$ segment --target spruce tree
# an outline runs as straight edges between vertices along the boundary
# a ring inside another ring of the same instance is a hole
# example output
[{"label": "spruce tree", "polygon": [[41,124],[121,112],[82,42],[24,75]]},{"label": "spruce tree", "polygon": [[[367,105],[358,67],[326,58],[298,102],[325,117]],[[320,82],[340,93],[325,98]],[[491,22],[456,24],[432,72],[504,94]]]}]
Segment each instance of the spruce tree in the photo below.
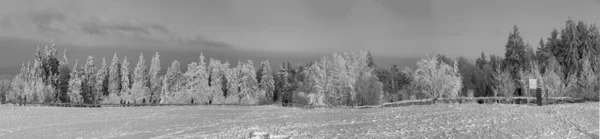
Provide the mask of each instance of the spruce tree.
[{"label": "spruce tree", "polygon": [[120,96],[123,103],[130,103],[132,102],[131,97],[131,90],[130,92],[131,86],[131,81],[130,76],[129,63],[127,59],[127,57],[125,57],[122,62],[121,65],[121,88],[120,92],[121,96]]},{"label": "spruce tree", "polygon": [[[227,83],[226,86],[227,90],[226,103],[233,104],[238,104],[240,98],[238,92],[239,94],[239,84],[240,82],[239,77],[238,73],[239,74],[238,68],[234,67],[235,68],[227,68],[225,76],[226,76]],[[229,63],[227,62],[226,61],[225,66],[229,67]]]},{"label": "spruce tree", "polygon": [[96,76],[95,71],[96,73],[96,68],[94,62],[94,57],[90,56],[88,56],[86,63],[84,66],[83,73],[83,80],[82,78],[83,86],[82,84],[83,88],[82,96],[84,100],[84,103],[95,103],[97,102],[95,97],[96,95],[95,86]]},{"label": "spruce tree", "polygon": [[268,98],[273,98],[274,84],[275,84],[274,81],[273,72],[269,63],[268,60],[267,61],[261,62],[262,71],[261,73],[259,87],[262,92],[263,90],[265,94],[260,94],[265,96],[262,96]]},{"label": "spruce tree", "polygon": [[175,100],[174,99],[174,94],[180,91],[181,87],[180,84],[181,84],[179,80],[180,80],[181,76],[180,65],[179,63],[176,59],[175,62],[174,60],[164,76],[162,86],[162,91],[160,96],[161,98],[160,103],[162,104],[166,104],[170,103]]},{"label": "spruce tree", "polygon": [[98,71],[96,74],[96,90],[95,97],[98,103],[104,101],[99,99],[103,98],[107,98],[109,95],[108,89],[109,83],[109,75],[108,68],[109,68],[106,63],[106,58],[103,58],[102,66]]},{"label": "spruce tree", "polygon": [[160,56],[157,52],[153,58],[152,57],[151,65],[149,70],[150,80],[150,93],[151,91],[150,97],[150,101],[153,103],[157,102],[159,100],[160,96],[160,92],[162,84],[162,80],[160,78],[159,73],[161,69],[160,64]]},{"label": "spruce tree", "polygon": [[132,98],[130,99],[132,99],[134,103],[144,103],[149,100],[150,93],[150,89],[148,87],[149,83],[147,79],[147,68],[145,65],[145,61],[142,53],[139,58],[139,60],[135,68],[134,67],[133,84],[131,90]]},{"label": "spruce tree", "polygon": [[81,94],[82,92],[82,83],[81,70],[79,66],[78,65],[78,60],[76,60],[74,66],[70,75],[69,86],[68,93],[69,101],[72,103],[83,103],[83,98]]},{"label": "spruce tree", "polygon": [[60,63],[59,70],[59,75],[58,84],[59,82],[58,89],[58,96],[57,101],[60,102],[68,102],[68,96],[67,94],[69,86],[70,73],[71,71],[69,67],[67,55],[66,56],[67,49],[64,49],[63,55],[63,59]]},{"label": "spruce tree", "polygon": [[109,84],[108,88],[109,96],[108,98],[110,102],[119,102],[119,100],[117,100],[121,94],[121,70],[120,66],[121,67],[116,53],[115,53],[112,59],[112,62],[109,69]]}]

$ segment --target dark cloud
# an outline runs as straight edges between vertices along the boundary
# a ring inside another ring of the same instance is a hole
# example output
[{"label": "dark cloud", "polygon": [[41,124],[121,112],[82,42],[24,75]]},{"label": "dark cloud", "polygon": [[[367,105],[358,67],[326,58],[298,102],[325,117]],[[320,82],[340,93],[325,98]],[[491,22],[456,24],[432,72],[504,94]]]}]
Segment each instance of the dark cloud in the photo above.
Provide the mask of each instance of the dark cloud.
[{"label": "dark cloud", "polygon": [[233,46],[229,44],[224,42],[214,40],[210,40],[203,37],[198,36],[194,39],[181,41],[183,43],[193,45],[199,45],[208,47],[221,48],[231,47]]},{"label": "dark cloud", "polygon": [[62,22],[66,21],[66,16],[62,13],[60,11],[52,10],[43,10],[41,11],[33,11],[29,13],[28,12],[28,16],[37,29],[37,31],[45,34],[54,33],[62,33],[65,32],[61,29],[52,25],[56,24],[60,24]]},{"label": "dark cloud", "polygon": [[[24,13],[11,14],[0,18],[0,31],[3,31],[15,28],[17,24],[25,24],[30,26],[35,32],[43,35],[52,37],[61,36],[68,37],[73,36],[90,37],[95,40],[107,40],[126,41],[122,43],[134,44],[138,43],[149,44],[181,44],[206,47],[213,47],[217,48],[233,46],[224,42],[209,39],[202,37],[189,37],[178,32],[175,32],[166,26],[158,23],[140,21],[136,20],[122,20],[107,18],[109,19],[87,14],[71,14],[59,10],[51,9],[46,10],[35,10]],[[192,36],[203,36],[198,34]]]},{"label": "dark cloud", "polygon": [[91,21],[81,23],[81,29],[85,34],[94,35],[106,35],[118,33],[128,33],[138,35],[167,35],[171,33],[169,29],[164,26],[157,24],[150,23],[142,24],[134,24],[127,22],[123,22],[119,23],[115,22],[105,22]]}]

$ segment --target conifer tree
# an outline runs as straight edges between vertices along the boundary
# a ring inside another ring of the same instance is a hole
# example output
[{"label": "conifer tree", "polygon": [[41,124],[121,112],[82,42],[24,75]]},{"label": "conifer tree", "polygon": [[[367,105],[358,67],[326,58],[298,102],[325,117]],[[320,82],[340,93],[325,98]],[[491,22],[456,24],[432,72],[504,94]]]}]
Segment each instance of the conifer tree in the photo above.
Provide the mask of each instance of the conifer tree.
[{"label": "conifer tree", "polygon": [[95,88],[96,82],[95,84],[96,79],[95,78],[96,76],[95,71],[96,73],[96,68],[94,62],[94,57],[90,56],[88,56],[86,64],[84,65],[83,76],[82,83],[83,81],[83,89],[82,96],[84,100],[84,103],[97,103],[95,96],[98,96],[94,93],[96,93]]},{"label": "conifer tree", "polygon": [[132,99],[133,103],[144,103],[149,100],[150,92],[150,88],[148,88],[149,84],[150,84],[147,79],[147,68],[145,65],[145,61],[142,53],[139,58],[139,60],[135,68],[134,67],[133,84],[131,89]]},{"label": "conifer tree", "polygon": [[513,27],[513,31],[509,34],[508,41],[505,46],[506,48],[505,58],[503,62],[503,69],[508,70],[512,76],[514,81],[517,82],[521,80],[519,75],[517,73],[521,70],[525,69],[527,63],[525,63],[526,50],[525,45],[523,39],[520,35],[520,33],[517,26],[516,25]]},{"label": "conifer tree", "polygon": [[119,102],[120,100],[119,96],[121,95],[121,70],[119,61],[116,53],[115,53],[112,59],[112,62],[109,69],[109,83],[108,90],[109,94],[108,101],[113,102]]},{"label": "conifer tree", "polygon": [[130,76],[129,63],[127,59],[127,57],[125,57],[122,62],[121,65],[121,88],[120,92],[121,96],[120,96],[124,103],[130,103],[132,102],[131,97],[131,90],[130,92],[131,86],[131,81]]},{"label": "conifer tree", "polygon": [[[240,102],[239,101],[240,98],[238,94],[239,92],[239,82],[240,84],[239,75],[239,69],[235,67],[233,68],[227,68],[227,71],[225,75],[226,77],[227,82],[226,86],[227,90],[226,103],[232,104],[236,104]],[[227,61],[224,66],[229,67],[229,63]]]},{"label": "conifer tree", "polygon": [[222,88],[223,74],[224,76],[223,66],[220,61],[212,58],[209,61],[209,63],[208,70],[210,74],[210,100],[211,104],[219,104],[224,102],[225,98]]},{"label": "conifer tree", "polygon": [[76,59],[75,64],[70,75],[71,79],[69,81],[69,88],[68,93],[69,99],[71,103],[83,103],[83,98],[81,94],[82,92],[82,85],[81,70],[79,66],[78,65],[78,59],[77,61]]},{"label": "conifer tree", "polygon": [[273,72],[269,63],[268,60],[267,61],[261,62],[262,68],[261,72],[260,81],[259,87],[262,92],[263,90],[265,94],[260,94],[267,98],[273,98],[274,85],[274,81]]},{"label": "conifer tree", "polygon": [[256,99],[257,95],[256,92],[258,89],[258,83],[256,79],[256,73],[255,69],[251,60],[248,60],[248,61],[242,64],[241,73],[241,78],[242,84],[240,87],[240,91],[239,93],[244,101],[249,104],[253,104],[256,103]]},{"label": "conifer tree", "polygon": [[161,98],[160,103],[163,104],[171,103],[174,99],[174,94],[179,92],[182,87],[181,86],[181,81],[179,81],[181,78],[180,63],[176,60],[174,61],[173,61],[170,67],[167,71],[167,72],[164,76],[162,86]]},{"label": "conifer tree", "polygon": [[102,66],[98,71],[96,74],[96,89],[95,98],[97,98],[96,101],[99,102],[104,101],[99,99],[104,98],[105,98],[109,96],[108,88],[109,82],[109,75],[108,68],[109,68],[106,63],[106,58],[103,58]]},{"label": "conifer tree", "polygon": [[150,97],[150,101],[153,103],[157,102],[159,100],[160,96],[160,92],[162,84],[162,80],[160,78],[159,73],[161,69],[160,64],[160,56],[157,52],[153,58],[152,57],[151,65],[149,70],[150,80],[150,93],[151,91]]},{"label": "conifer tree", "polygon": [[67,55],[66,56],[67,49],[64,49],[63,55],[63,59],[60,63],[59,70],[59,75],[58,83],[59,81],[58,90],[58,96],[57,101],[62,102],[68,102],[68,96],[67,94],[69,86],[70,73],[71,71],[69,67]]}]

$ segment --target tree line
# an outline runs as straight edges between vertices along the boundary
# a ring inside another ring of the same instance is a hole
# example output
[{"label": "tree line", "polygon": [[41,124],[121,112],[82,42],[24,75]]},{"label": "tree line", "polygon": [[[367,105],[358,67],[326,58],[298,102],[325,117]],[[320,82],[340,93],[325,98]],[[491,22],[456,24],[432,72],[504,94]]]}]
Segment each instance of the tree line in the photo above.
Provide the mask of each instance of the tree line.
[{"label": "tree line", "polygon": [[595,25],[589,25],[569,19],[560,31],[554,29],[546,40],[540,39],[538,48],[534,50],[532,45],[524,41],[516,24],[508,35],[504,57],[492,54],[487,57],[484,52],[473,63],[463,56],[453,59],[441,54],[428,54],[413,67],[401,70],[398,66],[394,65],[388,69],[377,67],[369,51],[335,53],[322,57],[318,60],[294,67],[288,62],[283,62],[278,70],[272,70],[268,60],[254,66],[253,61],[239,61],[234,68],[228,61],[222,62],[214,58],[206,59],[201,52],[198,60],[187,65],[184,72],[179,61],[173,61],[167,69],[161,69],[159,53],[153,55],[148,68],[143,53],[139,57],[135,65],[130,64],[127,56],[120,59],[116,52],[109,64],[104,57],[100,66],[96,66],[94,57],[89,56],[81,66],[77,59],[71,67],[67,58],[65,49],[60,60],[54,42],[42,50],[38,49],[32,62],[23,63],[19,74],[11,82],[4,82],[0,90],[4,101],[36,103],[77,103],[96,104],[100,103],[113,104],[145,104],[152,103],[171,104],[175,103],[214,104],[251,104],[296,103],[312,105],[375,105],[381,103],[412,99],[499,96],[509,97],[516,96],[533,96],[528,87],[528,78],[535,78],[545,91],[545,96],[564,96],[597,99],[600,91],[600,35]]}]

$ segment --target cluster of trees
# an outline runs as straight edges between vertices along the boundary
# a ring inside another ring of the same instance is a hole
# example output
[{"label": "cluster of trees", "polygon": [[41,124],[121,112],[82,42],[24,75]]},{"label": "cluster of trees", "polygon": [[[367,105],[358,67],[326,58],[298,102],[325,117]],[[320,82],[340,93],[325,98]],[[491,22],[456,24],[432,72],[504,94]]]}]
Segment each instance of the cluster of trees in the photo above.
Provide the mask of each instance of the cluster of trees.
[{"label": "cluster of trees", "polygon": [[[534,49],[532,45],[525,42],[521,36],[517,26],[513,26],[513,31],[509,33],[508,39],[505,45],[506,50],[503,57],[493,54],[488,57],[482,52],[480,57],[472,64],[467,58],[459,57],[454,61],[442,55],[437,56],[440,62],[450,65],[456,61],[460,77],[462,78],[462,88],[458,94],[465,97],[502,96],[510,97],[515,96],[533,96],[528,87],[528,78],[538,79],[537,84],[546,92],[544,96],[555,97],[566,96],[580,98],[597,99],[600,92],[600,34],[598,28],[594,25],[588,25],[581,21],[577,22],[569,19],[562,30],[552,30],[549,38],[540,40],[538,49]],[[413,92],[420,90],[411,84],[418,82],[410,69],[400,72],[396,66],[389,69],[378,69],[377,74],[383,85],[385,95],[389,101],[393,101],[427,97],[432,95]],[[420,61],[418,67],[424,65]],[[427,92],[435,95],[434,91]]]},{"label": "cluster of trees", "polygon": [[103,58],[101,66],[95,66],[94,57],[89,56],[82,66],[77,59],[71,69],[64,50],[62,61],[57,58],[57,50],[53,42],[42,51],[38,48],[33,61],[22,64],[21,71],[10,83],[6,82],[0,88],[2,95],[1,99],[10,101],[46,103],[50,102],[81,103],[185,103],[208,104],[267,104],[276,102],[289,103],[301,103],[313,105],[369,105],[410,99],[454,97],[461,96],[470,97],[493,96],[532,96],[527,87],[529,78],[539,79],[538,83],[549,93],[545,96],[567,96],[597,99],[600,91],[600,34],[595,25],[587,25],[580,21],[576,23],[570,19],[561,31],[553,30],[550,37],[545,41],[541,39],[537,50],[523,40],[516,25],[509,34],[504,57],[491,54],[488,59],[484,53],[472,63],[467,58],[459,57],[454,60],[441,54],[426,55],[414,68],[406,68],[402,71],[395,65],[388,69],[377,68],[370,53],[366,51],[337,53],[322,57],[316,61],[294,67],[288,62],[283,62],[277,71],[272,70],[268,61],[263,61],[256,68],[252,61],[240,62],[233,68],[229,63],[210,58],[207,63],[205,57],[201,53],[197,62],[190,63],[184,72],[179,61],[175,61],[161,73],[160,56],[157,52],[151,59],[148,68],[142,53],[136,65],[132,67],[125,56],[121,61],[115,53],[110,64]]}]

